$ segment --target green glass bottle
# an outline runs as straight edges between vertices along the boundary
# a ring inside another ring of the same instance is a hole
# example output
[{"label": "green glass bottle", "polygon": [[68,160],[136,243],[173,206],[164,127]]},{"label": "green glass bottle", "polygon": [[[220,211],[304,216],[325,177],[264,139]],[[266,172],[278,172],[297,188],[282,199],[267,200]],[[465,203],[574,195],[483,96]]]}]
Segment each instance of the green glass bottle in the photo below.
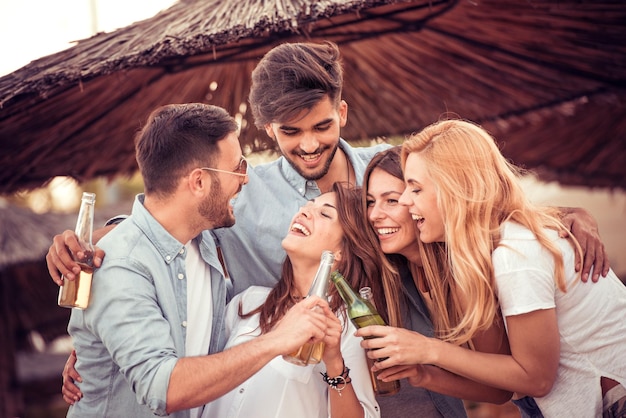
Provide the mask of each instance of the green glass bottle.
[{"label": "green glass bottle", "polygon": [[[341,297],[346,305],[348,316],[356,328],[362,328],[371,325],[387,325],[377,310],[371,298],[371,288],[362,288],[359,296],[356,292],[345,279],[343,275],[336,270],[331,274],[331,278]],[[367,357],[368,366],[370,370],[370,376],[374,391],[376,395],[385,396],[395,395],[400,389],[400,381],[398,380],[387,382],[377,379],[378,372],[372,372],[371,369],[375,360],[371,359]]]}]

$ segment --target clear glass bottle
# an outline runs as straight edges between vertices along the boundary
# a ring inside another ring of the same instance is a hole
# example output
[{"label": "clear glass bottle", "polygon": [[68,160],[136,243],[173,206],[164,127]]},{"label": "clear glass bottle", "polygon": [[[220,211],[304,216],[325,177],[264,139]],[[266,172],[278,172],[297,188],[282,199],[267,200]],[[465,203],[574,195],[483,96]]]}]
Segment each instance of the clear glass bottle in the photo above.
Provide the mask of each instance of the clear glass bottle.
[{"label": "clear glass bottle", "polygon": [[[328,293],[331,269],[334,262],[334,254],[330,251],[324,251],[321,256],[320,264],[307,296],[314,295],[324,299],[328,299]],[[306,343],[293,353],[282,356],[285,360],[291,363],[303,366],[310,364],[316,364],[321,362],[324,349],[324,342],[318,342],[316,343]]]},{"label": "clear glass bottle", "polygon": [[62,307],[84,309],[88,307],[90,296],[93,271],[93,258],[94,248],[92,240],[94,216],[95,194],[93,193],[84,192],[82,198],[76,225],[75,232],[82,248],[83,257],[79,259],[76,254],[73,254],[74,260],[81,266],[81,271],[78,277],[71,281],[63,277],[63,285],[59,288],[58,305]]},{"label": "clear glass bottle", "polygon": [[[339,293],[346,305],[348,316],[356,328],[361,328],[371,325],[386,325],[373,303],[371,296],[371,289],[368,287],[362,288],[358,295],[356,292],[345,279],[341,273],[336,271],[331,274],[331,278]],[[376,395],[387,396],[396,394],[400,389],[400,381],[398,380],[387,382],[377,379],[378,372],[372,372],[371,368],[376,361],[367,357],[368,365],[370,368],[370,376],[374,391]]]}]

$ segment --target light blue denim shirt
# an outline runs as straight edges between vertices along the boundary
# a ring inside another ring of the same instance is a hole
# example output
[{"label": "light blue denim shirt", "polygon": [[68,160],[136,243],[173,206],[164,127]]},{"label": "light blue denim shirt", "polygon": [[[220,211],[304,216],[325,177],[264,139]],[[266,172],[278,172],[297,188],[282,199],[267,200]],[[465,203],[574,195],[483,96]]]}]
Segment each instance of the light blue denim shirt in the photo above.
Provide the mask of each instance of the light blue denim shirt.
[{"label": "light blue denim shirt", "polygon": [[[82,399],[69,408],[68,417],[149,417],[166,415],[166,394],[171,373],[178,359],[185,355],[185,346],[187,311],[187,285],[185,265],[186,248],[166,231],[143,206],[143,195],[138,195],[133,206],[132,215],[104,237],[97,245],[107,252],[103,264],[94,274],[90,306],[85,311],[73,309],[68,328],[77,352],[76,369],[83,379],[79,386],[84,395]],[[207,231],[197,237],[202,258],[210,266],[213,310],[210,353],[221,351],[224,344],[224,319],[226,295],[226,285],[213,238]],[[189,417],[189,410],[172,413],[172,417]]]},{"label": "light blue denim shirt", "polygon": [[[239,293],[252,285],[272,287],[277,283],[285,256],[281,243],[287,232],[292,218],[302,205],[321,194],[315,181],[308,181],[293,169],[287,160],[282,156],[276,160],[249,169],[249,182],[243,188],[234,202],[234,210],[236,223],[233,227],[214,230],[223,252],[226,266],[231,278],[233,288],[230,296]],[[386,144],[360,148],[352,147],[341,138],[339,146],[348,157],[356,175],[357,185],[361,186],[365,168],[375,154],[391,146]]]}]

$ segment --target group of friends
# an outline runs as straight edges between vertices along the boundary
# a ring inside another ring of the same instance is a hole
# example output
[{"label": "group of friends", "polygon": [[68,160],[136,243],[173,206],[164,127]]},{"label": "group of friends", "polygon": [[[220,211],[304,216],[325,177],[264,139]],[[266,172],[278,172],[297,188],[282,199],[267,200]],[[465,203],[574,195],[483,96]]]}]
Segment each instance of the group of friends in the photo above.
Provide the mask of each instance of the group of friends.
[{"label": "group of friends", "polygon": [[[283,43],[265,54],[253,72],[249,101],[256,126],[275,141],[282,155],[277,160],[252,167],[243,158],[235,120],[222,108],[205,104],[172,104],[155,109],[136,139],[136,156],[145,191],[136,197],[131,214],[99,230],[90,307],[72,311],[68,327],[75,348],[63,371],[63,397],[70,405],[68,417],[270,417],[467,417],[462,400],[503,403],[513,398],[523,417],[626,417],[626,286],[612,273],[593,218],[584,209],[546,208],[531,204],[520,187],[519,170],[504,159],[490,133],[468,120],[441,120],[408,137],[401,146],[352,147],[339,136],[348,118],[348,104],[342,99],[343,73],[338,46],[328,43]],[[332,286],[328,299],[306,296],[325,250],[334,252],[335,266],[354,288],[372,287],[376,307],[388,325],[356,329],[347,318],[344,303]],[[55,236],[46,258],[52,280],[75,279],[80,269],[70,255],[81,251],[73,230]],[[308,342],[325,342],[322,363],[304,366],[294,365],[281,358]],[[374,395],[366,356],[377,360],[373,366],[382,380],[402,380],[401,392],[388,398]]]}]

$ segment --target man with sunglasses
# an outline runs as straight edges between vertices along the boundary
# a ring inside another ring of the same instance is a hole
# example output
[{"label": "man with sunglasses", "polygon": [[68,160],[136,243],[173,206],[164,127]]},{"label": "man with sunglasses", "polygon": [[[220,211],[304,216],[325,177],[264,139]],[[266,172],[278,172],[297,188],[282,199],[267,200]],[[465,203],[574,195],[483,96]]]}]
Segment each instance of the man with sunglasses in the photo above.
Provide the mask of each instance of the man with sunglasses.
[{"label": "man with sunglasses", "polygon": [[[86,310],[73,309],[68,327],[78,358],[76,368],[84,380],[79,385],[84,398],[70,406],[67,417],[147,417],[170,414],[174,417],[194,417],[199,415],[201,406],[231,390],[277,356],[288,354],[307,342],[324,337],[326,324],[323,312],[330,313],[327,302],[313,297],[294,306],[274,329],[250,341],[223,352],[226,282],[210,229],[233,226],[235,219],[230,202],[247,182],[247,162],[242,158],[234,120],[224,109],[204,104],[166,105],[154,111],[136,140],[136,155],[146,191],[135,199],[131,216],[97,243],[107,254],[106,260],[94,273],[91,302]],[[317,304],[324,309],[312,309]]]}]

